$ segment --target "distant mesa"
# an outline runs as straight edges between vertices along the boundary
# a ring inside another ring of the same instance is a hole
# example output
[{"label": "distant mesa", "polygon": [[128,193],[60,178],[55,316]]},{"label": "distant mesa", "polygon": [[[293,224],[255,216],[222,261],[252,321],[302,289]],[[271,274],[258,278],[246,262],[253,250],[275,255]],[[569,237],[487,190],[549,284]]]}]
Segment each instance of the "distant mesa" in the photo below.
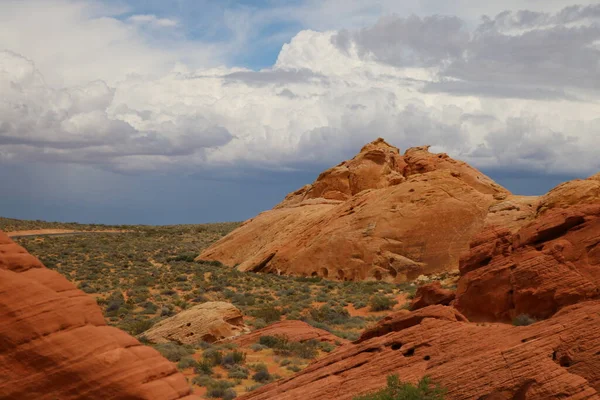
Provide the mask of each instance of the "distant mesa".
[{"label": "distant mesa", "polygon": [[321,173],[315,182],[291,193],[276,207],[245,222],[237,229],[201,253],[197,259],[218,261],[243,271],[264,272],[302,276],[316,276],[338,280],[382,280],[394,282],[412,281],[419,276],[456,269],[461,254],[467,250],[473,237],[489,224],[500,225],[514,232],[533,217],[537,206],[537,197],[515,196],[476,169],[443,153],[439,154],[430,153],[427,146],[409,148],[404,154],[381,138],[364,146],[355,157]]}]

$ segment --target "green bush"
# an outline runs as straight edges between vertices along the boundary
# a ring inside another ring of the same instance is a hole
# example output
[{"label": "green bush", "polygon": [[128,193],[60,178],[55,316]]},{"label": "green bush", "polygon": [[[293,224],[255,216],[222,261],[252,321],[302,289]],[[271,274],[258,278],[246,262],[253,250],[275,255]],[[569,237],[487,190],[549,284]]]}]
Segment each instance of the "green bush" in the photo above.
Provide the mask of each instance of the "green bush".
[{"label": "green bush", "polygon": [[228,353],[223,356],[222,363],[223,365],[228,366],[232,365],[241,364],[245,362],[246,357],[246,353],[240,352],[242,351],[233,350],[232,352]]},{"label": "green bush", "polygon": [[194,371],[199,374],[205,375],[209,376],[213,374],[213,370],[212,368],[213,366],[212,361],[206,360],[204,360],[200,362],[197,362],[195,368],[194,366]]},{"label": "green bush", "polygon": [[207,349],[203,354],[203,359],[208,362],[209,362],[214,366],[220,365],[223,361],[223,355],[221,351],[214,349]]},{"label": "green bush", "polygon": [[221,380],[215,380],[207,384],[207,391],[206,396],[210,398],[224,398],[229,392],[229,399],[235,398],[235,392],[233,392],[233,397],[231,397],[231,390],[230,388],[234,386],[234,383],[232,382]]},{"label": "green bush", "polygon": [[512,324],[515,326],[527,326],[537,322],[536,319],[533,318],[526,314],[523,314],[519,315],[513,319]]},{"label": "green bush", "polygon": [[179,362],[183,358],[189,355],[194,354],[194,350],[190,347],[176,344],[169,342],[171,343],[158,344],[154,346],[164,357],[173,362]]},{"label": "green bush", "polygon": [[262,319],[267,323],[278,322],[281,318],[281,311],[276,308],[272,306],[264,306],[256,310],[251,314],[256,318]]},{"label": "green bush", "polygon": [[262,370],[257,371],[252,377],[253,380],[260,383],[264,383],[269,382],[272,378],[271,374],[266,369],[262,369]]},{"label": "green bush", "polygon": [[369,303],[371,311],[379,311],[390,310],[398,302],[393,299],[384,295],[378,294],[371,297]]},{"label": "green bush", "polygon": [[310,309],[310,317],[314,320],[318,322],[328,323],[336,325],[345,323],[350,317],[349,312],[345,308],[338,306],[333,307],[326,304],[317,309]]},{"label": "green bush", "polygon": [[302,358],[309,359],[315,358],[318,354],[318,349],[317,351],[318,344],[315,340],[311,340],[303,342],[290,342],[286,336],[280,335],[270,336],[261,336],[259,340],[259,344],[270,348],[274,349],[275,354],[283,356],[290,356],[295,355]]},{"label": "green bush", "polygon": [[228,372],[228,378],[233,379],[248,379],[249,375],[249,370],[246,368],[239,365],[234,365]]},{"label": "green bush", "polygon": [[400,382],[398,375],[392,375],[387,377],[387,387],[376,392],[370,394],[354,397],[354,400],[443,400],[445,395],[446,391],[437,384],[433,384],[428,376],[421,379],[416,386],[409,383]]},{"label": "green bush", "polygon": [[188,368],[195,368],[198,364],[193,358],[189,357],[184,357],[178,362],[177,367],[182,370]]}]

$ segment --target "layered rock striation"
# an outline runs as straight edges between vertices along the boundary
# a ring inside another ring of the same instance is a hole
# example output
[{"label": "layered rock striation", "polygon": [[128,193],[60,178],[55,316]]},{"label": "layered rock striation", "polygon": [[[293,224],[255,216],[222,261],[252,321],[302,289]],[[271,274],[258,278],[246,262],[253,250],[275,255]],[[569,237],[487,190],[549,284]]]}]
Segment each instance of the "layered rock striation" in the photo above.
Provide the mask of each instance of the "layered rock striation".
[{"label": "layered rock striation", "polygon": [[101,399],[154,399],[158,400],[195,399],[184,376],[177,371],[176,366],[161,356],[156,350],[142,345],[134,338],[122,331],[106,325],[102,314],[94,299],[77,289],[63,277],[54,271],[47,269],[35,258],[0,231],[0,399],[38,400]]},{"label": "layered rock striation", "polygon": [[194,344],[200,341],[211,343],[235,337],[249,332],[249,328],[244,324],[243,315],[237,307],[227,302],[207,302],[192,307],[157,323],[141,335],[147,340],[153,343],[163,343],[174,342],[180,344]]},{"label": "layered rock striation", "polygon": [[387,375],[398,374],[401,380],[415,383],[426,375],[447,389],[446,400],[492,399],[499,400],[522,399],[533,400],[560,399],[599,399],[600,381],[600,301],[590,301],[567,307],[548,320],[522,327],[505,324],[477,324],[468,322],[452,308],[443,306],[430,306],[411,313],[405,310],[365,332],[357,342],[342,347],[332,354],[321,359],[293,377],[275,382],[241,397],[242,400],[297,400],[309,398],[324,400],[350,400],[356,395],[370,392],[384,387]]}]

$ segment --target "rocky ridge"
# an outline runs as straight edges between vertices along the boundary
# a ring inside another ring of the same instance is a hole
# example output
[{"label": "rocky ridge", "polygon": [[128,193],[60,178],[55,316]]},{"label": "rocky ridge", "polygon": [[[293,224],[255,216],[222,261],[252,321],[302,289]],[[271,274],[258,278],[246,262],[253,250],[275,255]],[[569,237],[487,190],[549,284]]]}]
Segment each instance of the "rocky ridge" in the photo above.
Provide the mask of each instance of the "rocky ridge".
[{"label": "rocky ridge", "polygon": [[379,139],[363,147],[357,156],[322,173],[314,183],[290,194],[275,208],[243,223],[239,228],[201,253],[197,259],[216,260],[244,271],[313,276],[342,280],[383,280],[400,282],[414,279],[420,275],[446,271],[456,267],[461,253],[468,249],[470,241],[486,224],[503,222],[511,229],[517,229],[534,213],[536,204],[534,198],[514,196],[480,172],[463,162],[455,160],[444,154],[429,153],[429,146],[410,148],[402,156],[398,149]]}]

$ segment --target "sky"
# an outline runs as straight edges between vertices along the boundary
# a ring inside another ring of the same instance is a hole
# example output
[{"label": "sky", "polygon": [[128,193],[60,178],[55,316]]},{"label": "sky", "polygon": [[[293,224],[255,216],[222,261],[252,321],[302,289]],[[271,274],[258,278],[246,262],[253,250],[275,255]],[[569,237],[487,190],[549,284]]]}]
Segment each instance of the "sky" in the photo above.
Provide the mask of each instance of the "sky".
[{"label": "sky", "polygon": [[428,0],[175,0],[0,0],[0,216],[17,218],[114,224],[171,224],[245,220],[275,205],[289,192],[313,181],[319,172],[355,155],[364,144],[381,136],[403,151],[408,147],[429,144],[433,152],[445,152],[480,169],[516,194],[541,194],[564,180],[583,178],[600,171],[600,8],[598,1],[510,0],[500,2]]}]

